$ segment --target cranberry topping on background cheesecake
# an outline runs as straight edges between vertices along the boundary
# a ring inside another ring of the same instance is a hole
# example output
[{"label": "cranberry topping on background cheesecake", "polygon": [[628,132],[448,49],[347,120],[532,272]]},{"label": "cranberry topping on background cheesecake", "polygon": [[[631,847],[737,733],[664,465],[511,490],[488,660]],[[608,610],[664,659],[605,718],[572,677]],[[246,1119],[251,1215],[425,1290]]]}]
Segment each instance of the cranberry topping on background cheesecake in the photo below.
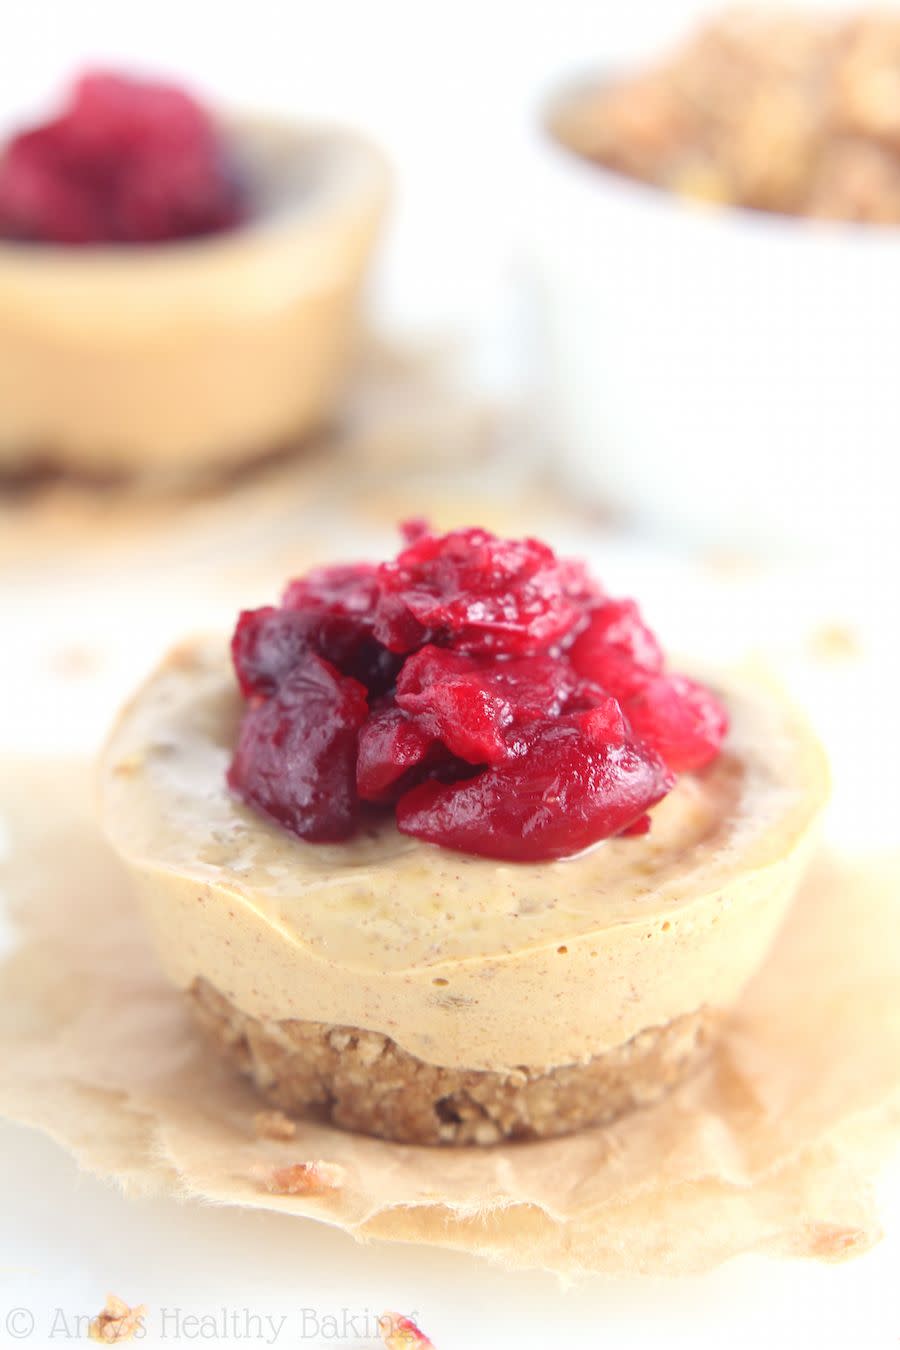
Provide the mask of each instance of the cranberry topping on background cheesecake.
[{"label": "cranberry topping on background cheesecake", "polygon": [[0,158],[0,238],[52,244],[146,244],[213,234],[238,225],[247,215],[246,195],[238,168],[213,117],[193,96],[173,85],[98,70],[85,75],[76,82],[63,109],[52,119],[14,135]]}]

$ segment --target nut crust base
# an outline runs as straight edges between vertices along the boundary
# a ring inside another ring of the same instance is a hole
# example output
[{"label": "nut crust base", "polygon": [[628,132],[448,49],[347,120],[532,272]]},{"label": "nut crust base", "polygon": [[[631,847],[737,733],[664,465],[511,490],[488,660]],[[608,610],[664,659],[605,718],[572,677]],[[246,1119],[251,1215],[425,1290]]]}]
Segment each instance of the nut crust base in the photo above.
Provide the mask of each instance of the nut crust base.
[{"label": "nut crust base", "polygon": [[286,1112],[315,1115],[345,1129],[412,1144],[493,1144],[504,1140],[549,1138],[607,1122],[637,1107],[655,1103],[706,1059],[721,1021],[721,1013],[703,1007],[661,1026],[645,1029],[628,1042],[585,1063],[544,1070],[522,1067],[508,1073],[447,1068],[423,1062],[380,1033],[303,1020],[265,1021],[243,1013],[206,981],[198,978],[188,993],[196,1017],[220,1050],[245,1073],[268,1100]]}]

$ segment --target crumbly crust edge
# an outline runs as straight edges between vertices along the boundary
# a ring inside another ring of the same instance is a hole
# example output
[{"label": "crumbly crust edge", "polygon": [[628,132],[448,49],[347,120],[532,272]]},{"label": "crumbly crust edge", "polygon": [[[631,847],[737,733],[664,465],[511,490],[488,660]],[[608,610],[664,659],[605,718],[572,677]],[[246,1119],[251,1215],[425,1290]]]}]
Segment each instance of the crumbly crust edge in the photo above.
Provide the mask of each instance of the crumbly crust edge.
[{"label": "crumbly crust edge", "polygon": [[644,1029],[628,1041],[583,1063],[546,1069],[523,1066],[507,1072],[456,1069],[430,1064],[407,1052],[388,1036],[369,1030],[303,1020],[266,1020],[244,1013],[207,981],[197,978],[187,993],[193,1012],[215,1046],[243,1072],[272,1105],[292,1115],[312,1115],[342,1128],[405,1143],[433,1145],[493,1144],[507,1140],[551,1138],[609,1122],[632,1110],[658,1101],[705,1062],[716,1039],[723,1014],[704,1006],[661,1025]]}]

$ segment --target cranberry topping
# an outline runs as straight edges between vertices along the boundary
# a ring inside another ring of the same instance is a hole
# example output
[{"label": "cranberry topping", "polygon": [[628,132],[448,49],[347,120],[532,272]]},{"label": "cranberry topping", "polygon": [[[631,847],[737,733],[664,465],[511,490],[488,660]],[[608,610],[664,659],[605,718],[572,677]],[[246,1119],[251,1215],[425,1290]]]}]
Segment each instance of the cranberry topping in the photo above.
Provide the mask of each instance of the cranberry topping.
[{"label": "cranberry topping", "polygon": [[574,642],[569,653],[572,665],[582,675],[606,688],[618,699],[635,733],[659,754],[671,770],[678,772],[698,769],[716,757],[727,729],[727,715],[718,700],[703,686],[683,675],[663,674],[664,658],[657,640],[644,623],[634,601],[607,601],[593,611],[588,627]]},{"label": "cranberry topping", "polygon": [[316,652],[343,673],[359,680],[375,695],[390,689],[400,668],[400,658],[387,651],[374,637],[372,611],[377,595],[374,566],[320,568],[287,585],[281,606],[241,612],[232,640],[232,656],[243,696],[271,694],[304,651]]},{"label": "cranberry topping", "polygon": [[626,696],[635,680],[642,678],[643,672],[659,672],[663,666],[663,655],[656,638],[643,622],[637,606],[633,600],[604,600],[591,611],[588,626],[576,639],[569,653],[573,666],[580,674],[613,692],[618,697]]},{"label": "cranberry topping", "polygon": [[247,698],[272,694],[306,652],[312,650],[308,637],[309,627],[305,615],[269,605],[256,610],[241,612],[231,642],[232,658],[242,694]]},{"label": "cranberry topping", "polygon": [[394,802],[411,787],[427,778],[438,778],[442,781],[455,781],[472,773],[471,766],[453,754],[445,744],[428,733],[420,724],[398,707],[389,706],[375,711],[360,732],[357,766],[357,791],[363,800],[378,803]]},{"label": "cranberry topping", "polygon": [[60,244],[119,243],[149,243],[215,233],[238,224],[246,214],[245,193],[235,166],[211,117],[195,99],[175,86],[96,71],[78,80],[62,113],[41,126],[19,133],[10,141],[0,162],[0,237]]},{"label": "cranberry topping", "polygon": [[357,792],[362,799],[372,802],[387,802],[395,800],[417,775],[413,771],[421,769],[439,742],[398,707],[388,707],[374,712],[360,731],[356,769]]},{"label": "cranberry topping", "polygon": [[339,840],[352,834],[363,802],[395,811],[399,830],[444,847],[523,862],[566,857],[607,836],[645,834],[652,824],[647,811],[669,791],[677,773],[701,768],[715,758],[727,730],[727,715],[712,692],[684,676],[666,672],[661,648],[633,602],[608,599],[578,563],[566,562],[537,540],[505,541],[473,528],[435,537],[421,521],[405,527],[406,547],[393,564],[322,567],[288,584],[281,605],[241,613],[232,643],[235,670],[247,705],[228,781],[237,794],[307,840]]},{"label": "cranberry topping", "polygon": [[436,844],[488,857],[533,861],[566,857],[633,825],[668,791],[672,781],[655,755],[633,741],[604,743],[591,735],[585,724],[591,713],[581,713],[536,723],[515,738],[519,753],[507,763],[493,766],[478,776],[458,784],[423,783],[407,792],[396,805],[399,830]]},{"label": "cranberry topping", "polygon": [[292,580],[284,591],[282,602],[288,608],[320,612],[324,616],[329,615],[344,618],[355,618],[370,631],[374,626],[374,610],[378,598],[377,567],[372,564],[358,564],[336,565],[313,569],[303,577]]},{"label": "cranberry topping", "polygon": [[684,675],[673,674],[651,677],[628,699],[622,703],[634,733],[655,749],[670,769],[675,773],[696,770],[712,761],[718,753],[727,730],[727,715],[722,705],[708,689]]},{"label": "cranberry topping", "polygon": [[434,738],[442,741],[452,753],[471,764],[497,764],[512,753],[503,732],[511,726],[531,722],[543,716],[558,716],[579,684],[568,661],[543,656],[502,660],[479,658],[428,645],[407,658],[398,677],[395,696],[397,704]]},{"label": "cranberry topping", "polygon": [[358,564],[316,568],[304,577],[291,581],[285,591],[281,602],[287,611],[302,613],[308,626],[311,645],[344,672],[362,681],[373,695],[391,689],[401,665],[401,659],[386,649],[374,634],[375,617],[374,612],[378,597],[377,570],[373,565]]},{"label": "cranberry topping", "polygon": [[228,773],[228,784],[248,802],[303,838],[319,842],[343,840],[353,832],[360,809],[355,784],[358,733],[368,714],[366,690],[357,680],[342,676],[331,664],[306,650],[268,698],[254,699],[244,713],[235,754]]},{"label": "cranberry topping", "polygon": [[380,594],[375,627],[376,636],[391,650],[405,654],[431,641],[452,647],[459,652],[478,654],[530,655],[546,650],[570,631],[583,615],[576,599],[569,591],[581,583],[581,569],[558,561],[550,548],[536,540],[502,540],[481,529],[466,529],[439,536],[419,533],[395,561],[381,565],[378,572]]}]

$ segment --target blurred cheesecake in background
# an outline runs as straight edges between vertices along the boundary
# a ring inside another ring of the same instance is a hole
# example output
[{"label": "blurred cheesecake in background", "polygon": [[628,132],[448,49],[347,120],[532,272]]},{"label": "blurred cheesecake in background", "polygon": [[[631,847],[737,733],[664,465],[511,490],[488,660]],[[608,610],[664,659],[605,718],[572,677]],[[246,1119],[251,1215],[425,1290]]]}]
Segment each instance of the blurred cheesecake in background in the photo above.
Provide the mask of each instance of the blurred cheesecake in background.
[{"label": "blurred cheesecake in background", "polygon": [[387,170],[380,153],[363,138],[345,130],[246,117],[216,121],[192,97],[170,86],[96,73],[77,84],[67,107],[53,120],[11,138],[0,160],[0,469],[9,474],[48,464],[78,473],[178,480],[209,473],[291,445],[327,418],[334,406],[354,337],[361,286],[387,196]]}]

